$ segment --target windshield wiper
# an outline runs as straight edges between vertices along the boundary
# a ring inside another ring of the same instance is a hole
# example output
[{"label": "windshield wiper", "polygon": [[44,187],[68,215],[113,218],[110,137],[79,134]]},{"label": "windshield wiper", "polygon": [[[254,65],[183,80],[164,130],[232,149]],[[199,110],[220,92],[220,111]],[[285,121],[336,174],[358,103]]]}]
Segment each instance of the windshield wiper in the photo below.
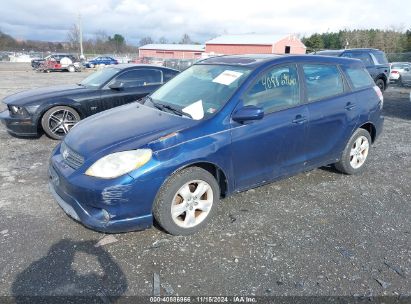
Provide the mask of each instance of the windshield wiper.
[{"label": "windshield wiper", "polygon": [[154,101],[152,97],[147,95],[146,98],[147,99],[158,109],[162,111],[168,110],[170,112],[171,110],[171,112],[180,116],[186,116],[190,118],[192,118],[192,116],[190,114],[186,113],[179,109],[172,106]]},{"label": "windshield wiper", "polygon": [[180,116],[186,116],[192,118],[192,116],[191,115],[187,113],[182,111],[182,110],[169,105],[164,104],[156,102],[154,103],[156,107],[160,106],[161,107],[164,109],[166,109]]}]

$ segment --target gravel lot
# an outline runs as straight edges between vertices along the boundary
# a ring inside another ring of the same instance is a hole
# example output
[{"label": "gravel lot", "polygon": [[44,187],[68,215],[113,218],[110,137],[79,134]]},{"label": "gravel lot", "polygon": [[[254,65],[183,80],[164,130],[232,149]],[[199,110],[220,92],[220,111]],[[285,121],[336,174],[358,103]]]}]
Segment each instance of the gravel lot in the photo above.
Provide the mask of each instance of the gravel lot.
[{"label": "gravel lot", "polygon": [[[112,235],[106,235],[88,230],[65,215],[49,194],[47,168],[49,154],[57,142],[44,137],[29,140],[12,138],[1,124],[0,131],[0,295],[93,295],[152,295],[160,290],[161,295],[313,295],[317,296],[350,295],[376,296],[381,295],[411,295],[411,141],[411,103],[409,99],[409,89],[391,87],[385,94],[385,110],[386,120],[383,133],[371,151],[367,170],[361,176],[344,176],[329,168],[322,168],[223,199],[212,223],[204,232],[188,237],[173,237],[155,228],[144,231]],[[76,83],[90,72],[38,74],[25,64],[0,63],[0,99],[12,93],[26,89],[55,84]]]}]

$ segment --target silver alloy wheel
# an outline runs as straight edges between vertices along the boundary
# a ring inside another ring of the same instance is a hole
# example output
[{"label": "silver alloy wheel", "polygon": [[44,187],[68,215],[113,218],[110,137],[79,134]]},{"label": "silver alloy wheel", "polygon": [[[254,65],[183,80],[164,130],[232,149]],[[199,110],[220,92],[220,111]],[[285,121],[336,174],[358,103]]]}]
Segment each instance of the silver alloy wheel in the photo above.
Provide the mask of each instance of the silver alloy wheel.
[{"label": "silver alloy wheel", "polygon": [[368,155],[369,149],[369,143],[368,139],[364,136],[359,136],[355,141],[351,149],[350,154],[350,163],[353,168],[356,169],[360,168],[365,162],[366,159]]},{"label": "silver alloy wheel", "polygon": [[213,191],[211,187],[207,182],[200,180],[193,180],[184,184],[177,192],[174,196],[171,207],[171,213],[174,223],[183,228],[191,228],[199,224],[206,219],[211,210],[213,202]]},{"label": "silver alloy wheel", "polygon": [[58,136],[61,136],[68,133],[69,131],[78,121],[74,113],[66,109],[59,109],[61,110],[57,110],[50,115],[48,120],[48,124],[50,131],[54,134]]},{"label": "silver alloy wheel", "polygon": [[73,66],[69,66],[68,69],[69,72],[75,72],[75,67]]}]

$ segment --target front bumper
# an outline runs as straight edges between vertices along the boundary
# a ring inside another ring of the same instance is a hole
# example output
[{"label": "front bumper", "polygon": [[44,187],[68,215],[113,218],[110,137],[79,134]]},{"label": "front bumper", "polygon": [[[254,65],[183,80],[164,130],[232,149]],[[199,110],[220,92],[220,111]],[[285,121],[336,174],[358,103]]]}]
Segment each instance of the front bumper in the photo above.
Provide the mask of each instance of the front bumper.
[{"label": "front bumper", "polygon": [[55,151],[50,161],[49,170],[50,183],[49,184],[52,195],[60,206],[67,214],[87,227],[94,230],[103,232],[114,233],[141,230],[151,227],[153,222],[152,209],[152,205],[158,190],[164,180],[160,178],[147,180],[134,179],[130,176],[126,175],[122,177],[113,179],[100,179],[88,176],[78,172],[67,166],[62,159],[61,155]]},{"label": "front bumper", "polygon": [[38,128],[37,123],[32,122],[31,118],[21,117],[15,117],[11,116],[9,111],[6,110],[0,113],[0,119],[2,123],[6,126],[7,131],[13,135],[20,136],[38,136]]}]

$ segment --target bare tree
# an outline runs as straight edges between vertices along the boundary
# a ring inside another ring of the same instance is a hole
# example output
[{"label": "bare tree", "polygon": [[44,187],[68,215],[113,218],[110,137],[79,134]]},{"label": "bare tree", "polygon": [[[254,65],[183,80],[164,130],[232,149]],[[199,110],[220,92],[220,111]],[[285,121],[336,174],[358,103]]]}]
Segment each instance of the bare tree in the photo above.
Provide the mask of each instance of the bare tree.
[{"label": "bare tree", "polygon": [[71,50],[79,50],[80,32],[78,26],[75,24],[73,24],[69,30],[67,34],[67,41]]},{"label": "bare tree", "polygon": [[160,37],[158,42],[161,44],[167,44],[168,42],[168,40],[164,37]]},{"label": "bare tree", "polygon": [[143,37],[139,42],[139,46],[147,45],[148,44],[152,44],[154,42],[152,38],[149,36],[145,36],[147,37]]},{"label": "bare tree", "polygon": [[193,43],[191,39],[187,33],[183,34],[183,35],[179,43],[180,44],[191,44]]}]

